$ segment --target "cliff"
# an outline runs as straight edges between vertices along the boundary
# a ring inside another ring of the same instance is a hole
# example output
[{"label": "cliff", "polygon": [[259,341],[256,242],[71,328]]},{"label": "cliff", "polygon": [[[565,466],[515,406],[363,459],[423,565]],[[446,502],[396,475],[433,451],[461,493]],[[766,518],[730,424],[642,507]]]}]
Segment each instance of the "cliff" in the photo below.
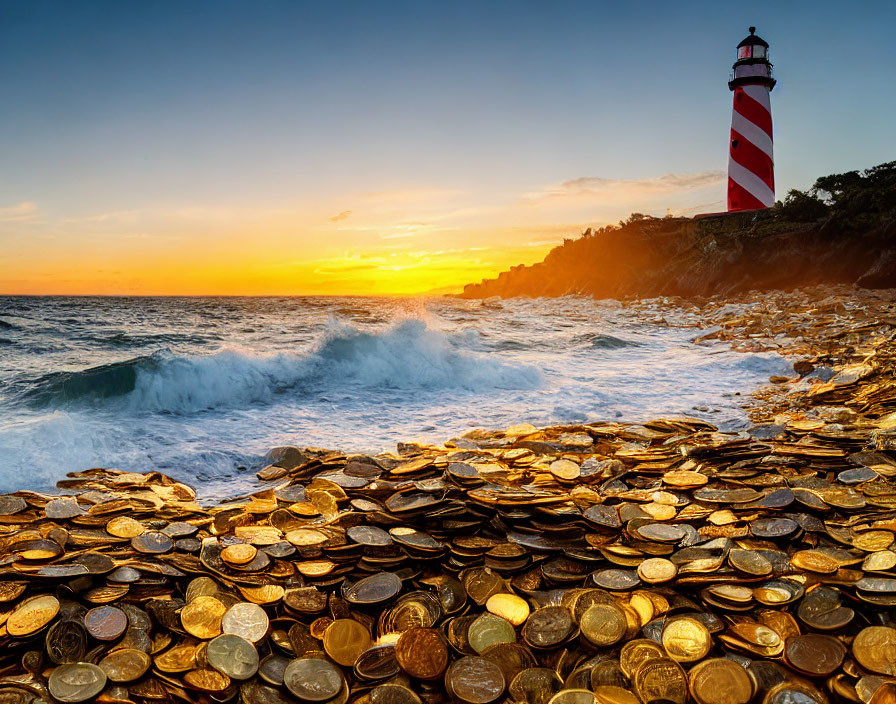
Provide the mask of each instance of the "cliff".
[{"label": "cliff", "polygon": [[896,161],[865,170],[819,178],[809,192],[791,191],[784,201],[767,210],[687,218],[657,218],[636,214],[618,225],[589,230],[577,239],[567,239],[541,262],[530,266],[516,266],[495,278],[466,286],[461,297],[471,298],[581,294],[604,298],[649,297],[661,295],[702,296],[757,290],[787,289],[820,284],[852,284],[869,288],[896,288]]}]

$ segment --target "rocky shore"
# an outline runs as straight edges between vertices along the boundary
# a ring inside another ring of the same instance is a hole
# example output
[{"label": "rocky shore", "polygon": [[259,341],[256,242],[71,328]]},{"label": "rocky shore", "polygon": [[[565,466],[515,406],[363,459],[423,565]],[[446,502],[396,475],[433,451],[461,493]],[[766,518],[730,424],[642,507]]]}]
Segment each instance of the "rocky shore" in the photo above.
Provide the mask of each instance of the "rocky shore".
[{"label": "rocky shore", "polygon": [[865,170],[819,178],[809,192],[792,191],[772,209],[702,216],[657,218],[636,214],[618,225],[586,230],[579,238],[565,240],[541,262],[530,266],[516,266],[493,279],[467,285],[460,297],[475,298],[580,294],[603,298],[735,295],[755,290],[766,291],[822,285],[848,284],[873,289],[896,287],[896,161]]},{"label": "rocky shore", "polygon": [[0,702],[355,702],[381,704],[528,702],[532,704],[749,704],[896,702],[896,293],[842,288],[660,303],[711,330],[705,336],[744,350],[775,349],[793,360],[793,375],[773,378],[749,400],[752,432],[728,433],[690,417],[543,428],[523,424],[499,431],[473,430],[440,446],[401,444],[394,453],[366,457],[313,448],[276,448],[258,475],[267,487],[220,505],[202,506],[192,488],[158,473],[139,474],[100,469],[72,474],[59,483],[62,497],[23,491],[0,497],[2,564],[0,568]]}]

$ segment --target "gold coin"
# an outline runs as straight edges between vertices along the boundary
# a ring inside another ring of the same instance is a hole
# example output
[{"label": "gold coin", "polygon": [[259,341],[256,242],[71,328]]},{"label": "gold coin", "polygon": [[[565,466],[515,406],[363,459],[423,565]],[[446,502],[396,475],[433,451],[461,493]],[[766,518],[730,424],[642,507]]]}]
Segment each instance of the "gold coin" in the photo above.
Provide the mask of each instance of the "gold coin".
[{"label": "gold coin", "polygon": [[38,595],[22,601],[10,615],[6,623],[6,628],[9,635],[14,637],[30,635],[40,630],[56,617],[60,608],[60,602],[53,595]]},{"label": "gold coin", "polygon": [[637,572],[642,581],[653,584],[667,582],[675,578],[677,571],[676,565],[668,559],[656,557],[645,560],[638,566]]},{"label": "gold coin", "polygon": [[876,673],[888,676],[896,676],[896,629],[882,626],[868,626],[858,633],[852,643],[852,652],[859,664],[866,669]]},{"label": "gold coin", "polygon": [[234,529],[234,535],[240,540],[258,546],[264,546],[273,545],[281,541],[282,533],[278,528],[271,526],[239,526]]},{"label": "gold coin", "polygon": [[707,655],[712,644],[710,633],[704,625],[697,620],[687,617],[681,617],[667,623],[662,634],[662,644],[671,659],[685,663],[694,662],[701,659]]},{"label": "gold coin", "polygon": [[667,702],[673,704],[686,704],[688,697],[688,685],[686,676],[680,665],[674,661],[667,658],[646,660],[635,673],[632,684],[636,694],[642,702]]},{"label": "gold coin", "polygon": [[628,628],[628,623],[624,612],[614,604],[596,604],[589,607],[581,617],[579,625],[582,633],[588,641],[598,646],[605,647],[618,643],[624,636]]},{"label": "gold coin", "polygon": [[567,481],[571,481],[577,479],[581,474],[581,470],[580,466],[571,460],[560,459],[551,463],[549,469],[552,475],[560,480]]},{"label": "gold coin", "polygon": [[819,551],[813,550],[803,550],[793,554],[791,558],[791,563],[796,567],[803,570],[825,574],[831,574],[836,572],[840,568],[840,564],[832,557]]},{"label": "gold coin", "polygon": [[312,578],[325,576],[334,570],[336,566],[335,562],[325,559],[319,559],[295,563],[295,567],[303,576]]},{"label": "gold coin", "polygon": [[523,624],[529,616],[530,610],[528,602],[522,598],[514,594],[506,593],[499,593],[491,596],[486,602],[485,606],[489,612],[505,619],[515,626]]},{"label": "gold coin", "polygon": [[359,655],[369,648],[372,642],[370,634],[365,626],[353,619],[345,618],[332,621],[327,627],[324,633],[323,642],[324,649],[328,656],[341,665],[347,667],[353,666]]},{"label": "gold coin", "polygon": [[201,639],[211,639],[221,634],[221,625],[223,617],[227,610],[224,604],[215,597],[207,596],[199,596],[184,606],[180,614],[182,626],[190,634]]},{"label": "gold coin", "polygon": [[881,530],[873,530],[858,534],[853,540],[853,546],[867,552],[874,552],[881,551],[892,545],[894,539],[894,535],[891,531]]},{"label": "gold coin", "polygon": [[688,674],[690,689],[692,695],[698,704],[747,704],[752,698],[754,691],[753,682],[745,669],[735,662],[726,658],[712,658],[700,662],[693,667]]},{"label": "gold coin", "polygon": [[273,604],[282,600],[286,593],[284,587],[280,585],[273,584],[269,585],[263,585],[258,587],[238,586],[240,592],[247,601],[257,604]]},{"label": "gold coin", "polygon": [[412,677],[423,680],[432,680],[438,678],[444,673],[449,661],[449,655],[444,637],[440,631],[434,629],[413,627],[402,633],[395,645],[395,657],[401,669]]},{"label": "gold coin", "polygon": [[152,662],[150,656],[144,652],[136,649],[127,648],[114,651],[108,654],[99,662],[99,666],[105,673],[109,681],[117,683],[125,683],[137,680],[147,672]]},{"label": "gold coin", "polygon": [[138,521],[128,516],[120,516],[110,520],[106,525],[106,531],[111,535],[117,537],[131,539],[142,535],[146,530],[145,526]]},{"label": "gold coin", "polygon": [[208,668],[192,670],[184,674],[184,682],[191,687],[208,692],[220,692],[225,690],[230,686],[231,680],[228,676],[214,669]]},{"label": "gold coin", "polygon": [[666,472],[663,476],[663,483],[669,486],[686,489],[694,488],[698,488],[708,483],[709,479],[707,475],[701,474],[699,472],[684,470]]},{"label": "gold coin", "polygon": [[184,672],[195,667],[197,658],[197,647],[193,645],[179,645],[162,652],[155,656],[154,661],[155,666],[159,671],[167,673],[175,673]]},{"label": "gold coin", "polygon": [[312,547],[328,541],[330,538],[322,532],[312,529],[295,529],[286,533],[285,538],[288,542],[297,547]]},{"label": "gold coin", "polygon": [[239,544],[230,545],[223,549],[221,553],[221,559],[230,564],[239,565],[243,565],[251,563],[255,558],[257,554],[257,548],[252,545],[244,543],[237,543]]},{"label": "gold coin", "polygon": [[637,639],[628,642],[623,645],[620,652],[619,660],[621,669],[624,674],[631,679],[642,664],[648,660],[659,659],[665,659],[667,656],[663,647],[654,641],[646,639]]},{"label": "gold coin", "polygon": [[641,704],[636,696],[623,687],[614,685],[598,685],[593,691],[597,704]]}]

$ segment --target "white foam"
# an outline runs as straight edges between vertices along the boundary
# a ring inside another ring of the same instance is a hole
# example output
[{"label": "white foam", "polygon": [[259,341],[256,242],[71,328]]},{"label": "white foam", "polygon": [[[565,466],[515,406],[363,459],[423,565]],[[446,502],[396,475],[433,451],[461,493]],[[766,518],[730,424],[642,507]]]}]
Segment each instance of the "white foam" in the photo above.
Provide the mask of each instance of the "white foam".
[{"label": "white foam", "polygon": [[534,366],[505,361],[472,351],[472,341],[466,332],[454,337],[418,319],[401,321],[379,332],[364,332],[351,325],[331,321],[321,341],[304,354],[257,355],[234,349],[226,349],[209,356],[180,357],[169,355],[158,358],[154,364],[139,366],[134,391],[127,395],[126,403],[131,410],[158,411],[185,413],[220,407],[240,407],[261,402],[269,402],[281,393],[301,393],[316,383],[328,387],[351,387],[417,390],[463,389],[472,391],[494,389],[536,389],[542,384],[542,376]]}]

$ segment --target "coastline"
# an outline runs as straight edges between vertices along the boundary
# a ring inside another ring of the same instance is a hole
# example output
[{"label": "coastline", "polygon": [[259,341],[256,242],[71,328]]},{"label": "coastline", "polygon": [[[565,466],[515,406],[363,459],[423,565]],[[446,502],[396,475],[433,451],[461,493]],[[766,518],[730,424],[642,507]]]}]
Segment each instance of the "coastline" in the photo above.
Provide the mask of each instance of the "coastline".
[{"label": "coastline", "polygon": [[[524,424],[498,431],[474,430],[441,446],[400,444],[394,454],[372,457],[305,448],[278,448],[258,475],[270,487],[212,508],[198,505],[194,489],[161,475],[94,470],[72,474],[58,485],[74,496],[59,498],[24,491],[2,497],[4,621],[0,635],[8,645],[0,694],[77,701],[84,688],[59,698],[60,670],[68,666],[126,697],[194,700],[297,701],[430,702],[448,694],[458,701],[592,702],[657,701],[707,701],[719,682],[737,683],[728,701],[782,702],[795,691],[815,702],[893,695],[895,669],[868,653],[885,643],[896,646],[896,630],[884,609],[896,605],[896,484],[896,293],[842,287],[689,301],[666,299],[666,304],[718,322],[702,339],[722,340],[743,351],[776,350],[794,361],[793,376],[776,378],[749,398],[751,433],[723,433],[704,420],[681,418],[538,428]],[[724,312],[727,302],[754,302],[749,314]],[[105,608],[99,631],[84,616]],[[321,684],[325,699],[303,687],[302,680]]]}]

